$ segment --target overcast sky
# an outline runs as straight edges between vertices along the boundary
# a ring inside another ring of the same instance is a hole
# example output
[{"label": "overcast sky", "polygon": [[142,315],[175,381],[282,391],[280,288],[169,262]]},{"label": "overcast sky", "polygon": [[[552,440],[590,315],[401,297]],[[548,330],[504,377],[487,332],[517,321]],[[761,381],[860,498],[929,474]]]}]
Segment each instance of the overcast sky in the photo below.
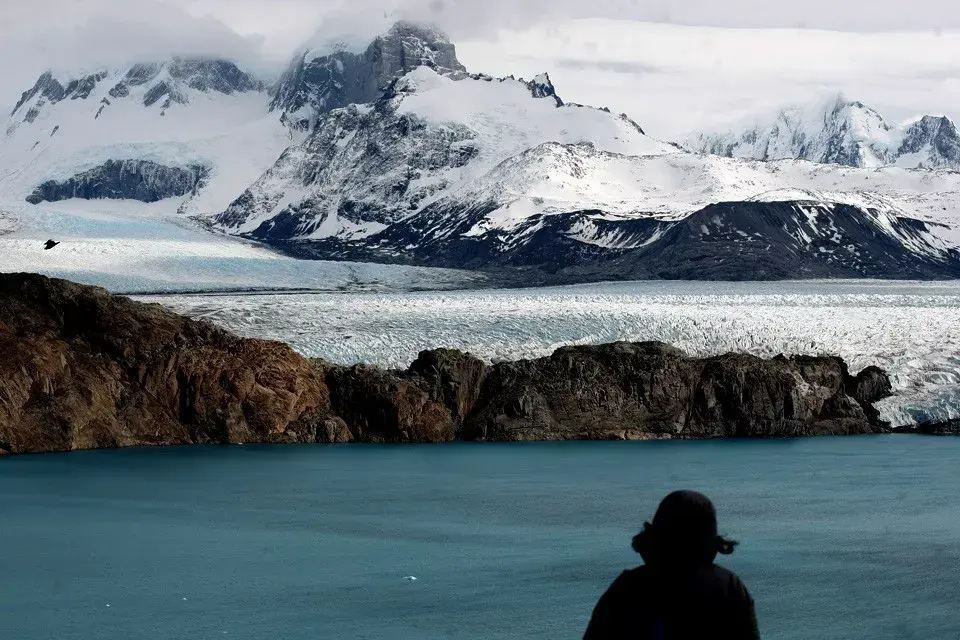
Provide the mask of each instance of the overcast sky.
[{"label": "overcast sky", "polygon": [[[785,100],[841,89],[862,100],[874,97],[900,116],[918,110],[952,113],[960,112],[960,2],[945,0],[806,0],[786,3],[775,0],[416,0],[0,0],[0,24],[5,25],[0,42],[0,104],[12,104],[44,68],[71,69],[179,54],[229,56],[263,73],[279,68],[300,45],[318,32],[330,36],[346,30],[356,32],[394,17],[433,21],[448,31],[458,44],[468,66],[480,72],[530,74],[534,66],[552,73],[561,95],[580,102],[605,102],[638,117],[667,136],[688,128],[687,123],[730,105],[731,117],[757,106],[751,95],[756,94],[765,105],[782,92]],[[687,29],[631,24],[611,30],[610,22],[580,21],[589,17],[717,29]],[[693,100],[701,103],[678,114],[679,103]],[[790,29],[788,38],[778,37],[772,28]],[[906,39],[892,31],[914,31]],[[908,96],[895,96],[897,83]],[[814,30],[848,32],[826,34]]]}]

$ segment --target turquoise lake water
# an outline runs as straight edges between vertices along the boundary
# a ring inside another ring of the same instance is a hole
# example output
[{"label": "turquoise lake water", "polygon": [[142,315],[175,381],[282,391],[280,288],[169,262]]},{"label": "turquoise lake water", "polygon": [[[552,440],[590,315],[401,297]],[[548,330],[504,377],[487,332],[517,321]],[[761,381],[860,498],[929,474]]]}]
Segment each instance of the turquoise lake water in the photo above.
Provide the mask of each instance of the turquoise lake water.
[{"label": "turquoise lake water", "polygon": [[960,639],[960,439],[885,436],[843,439],[746,442],[585,443],[498,445],[183,448],[94,452],[0,459],[0,638],[22,640],[316,639],[320,638],[423,639],[579,638],[595,600],[619,571],[638,563],[628,541],[666,492],[680,487],[703,490],[717,502],[723,532],[743,542],[727,565],[741,575],[755,596],[763,638]]}]

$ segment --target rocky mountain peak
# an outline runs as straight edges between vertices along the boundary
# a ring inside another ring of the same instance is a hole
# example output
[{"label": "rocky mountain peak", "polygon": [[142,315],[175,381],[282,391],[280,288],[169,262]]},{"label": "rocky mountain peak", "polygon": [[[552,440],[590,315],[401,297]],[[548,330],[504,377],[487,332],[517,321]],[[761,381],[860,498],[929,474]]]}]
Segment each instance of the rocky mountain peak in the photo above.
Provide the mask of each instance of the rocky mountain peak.
[{"label": "rocky mountain peak", "polygon": [[11,117],[17,115],[25,106],[24,121],[31,122],[35,120],[44,104],[50,103],[54,104],[67,99],[84,99],[88,98],[98,83],[109,75],[106,71],[101,71],[91,74],[86,74],[67,80],[64,84],[57,79],[51,71],[47,71],[40,76],[32,88],[24,92],[11,113]]},{"label": "rocky mountain peak", "polygon": [[165,98],[169,101],[182,104],[188,102],[188,89],[205,93],[215,92],[227,95],[263,90],[263,84],[230,61],[211,59],[194,59],[175,57],[163,63],[136,64],[131,67],[120,81],[110,89],[110,96],[114,98],[122,98],[130,95],[132,87],[149,86],[143,97],[144,106],[150,106]]},{"label": "rocky mountain peak", "polygon": [[563,106],[564,102],[557,94],[548,73],[543,73],[538,75],[532,80],[525,83],[533,96],[536,98],[551,98],[555,100],[558,107]]},{"label": "rocky mountain peak", "polygon": [[955,124],[951,119],[944,116],[924,116],[907,127],[899,152],[901,156],[912,155],[919,156],[918,165],[927,168],[960,168],[960,137]]},{"label": "rocky mountain peak", "polygon": [[174,103],[187,104],[191,92],[230,94],[264,90],[263,83],[228,60],[174,57],[159,62],[137,63],[114,70],[99,70],[93,73],[81,73],[59,78],[49,71],[42,74],[32,88],[24,92],[10,116],[17,122],[33,123],[46,106],[69,100],[96,100],[105,109],[113,100],[138,98],[146,108],[158,103],[165,109]]},{"label": "rocky mountain peak", "polygon": [[362,51],[354,51],[344,47],[332,47],[321,51],[308,49],[295,57],[275,89],[271,110],[281,112],[281,119],[292,128],[300,130],[312,130],[319,116],[334,109],[357,103],[374,102],[392,81],[418,67],[426,66],[445,76],[460,78],[466,75],[466,68],[457,60],[455,47],[444,33],[434,27],[405,21],[395,23],[388,31],[378,36]]},{"label": "rocky mountain peak", "polygon": [[[823,111],[823,122],[826,127],[831,127],[835,130],[841,130],[848,129],[855,132],[868,134],[879,131],[889,131],[891,127],[879,112],[860,101],[847,99],[841,92],[835,99],[827,102],[826,107]],[[801,109],[801,113],[805,110]]]}]

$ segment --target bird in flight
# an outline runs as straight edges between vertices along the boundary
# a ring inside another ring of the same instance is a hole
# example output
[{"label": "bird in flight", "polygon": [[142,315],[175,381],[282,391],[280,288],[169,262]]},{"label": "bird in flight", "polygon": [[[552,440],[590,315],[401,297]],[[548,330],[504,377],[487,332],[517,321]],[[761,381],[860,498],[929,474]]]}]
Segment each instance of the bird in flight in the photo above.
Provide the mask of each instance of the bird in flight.
[{"label": "bird in flight", "polygon": [[47,241],[46,242],[44,246],[44,250],[49,250],[60,244],[60,243],[51,239]]}]

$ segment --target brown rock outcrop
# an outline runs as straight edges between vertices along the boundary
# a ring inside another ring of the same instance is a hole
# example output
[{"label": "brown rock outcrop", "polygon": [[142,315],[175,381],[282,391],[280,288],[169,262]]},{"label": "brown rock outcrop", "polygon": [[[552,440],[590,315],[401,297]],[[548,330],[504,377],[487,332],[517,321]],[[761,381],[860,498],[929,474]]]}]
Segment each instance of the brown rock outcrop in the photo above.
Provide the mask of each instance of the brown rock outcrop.
[{"label": "brown rock outcrop", "polygon": [[459,427],[474,408],[489,370],[483,361],[469,354],[448,348],[421,352],[416,360],[411,364],[408,373],[418,378],[422,387],[426,389],[432,398],[436,398],[446,406],[455,425]]},{"label": "brown rock outcrop", "polygon": [[350,368],[332,367],[326,378],[331,394],[331,411],[347,425],[353,440],[368,442],[441,442],[453,440],[455,434],[453,421],[449,410],[417,385],[374,367],[360,365]]},{"label": "brown rock outcrop", "polygon": [[766,437],[882,432],[872,403],[891,392],[884,372],[872,367],[853,378],[840,358],[780,357],[768,360],[738,354],[696,360],[671,346],[651,343],[562,348],[547,358],[489,365],[474,357],[454,350],[424,351],[407,371],[385,371],[369,366],[344,367],[304,358],[281,343],[239,338],[206,322],[190,320],[153,305],[134,302],[99,289],[29,274],[0,274],[0,454],[146,445],[253,442],[440,442],[452,440],[514,440]]},{"label": "brown rock outcrop", "polygon": [[885,427],[866,413],[862,404],[845,392],[853,382],[840,358],[808,357],[763,359],[739,353],[704,359],[689,358],[682,351],[661,343],[616,343],[602,346],[561,348],[548,358],[495,365],[488,376],[476,406],[464,426],[461,436],[466,439],[509,440],[691,438],[732,437],[784,437],[882,432]]},{"label": "brown rock outcrop", "polygon": [[53,451],[152,444],[180,444],[209,442],[280,441],[297,439],[299,432],[315,430],[315,423],[326,415],[329,405],[328,390],[315,367],[284,344],[257,340],[242,340],[207,323],[190,320],[153,305],[140,304],[95,288],[34,275],[0,274],[0,447],[13,452]]}]

